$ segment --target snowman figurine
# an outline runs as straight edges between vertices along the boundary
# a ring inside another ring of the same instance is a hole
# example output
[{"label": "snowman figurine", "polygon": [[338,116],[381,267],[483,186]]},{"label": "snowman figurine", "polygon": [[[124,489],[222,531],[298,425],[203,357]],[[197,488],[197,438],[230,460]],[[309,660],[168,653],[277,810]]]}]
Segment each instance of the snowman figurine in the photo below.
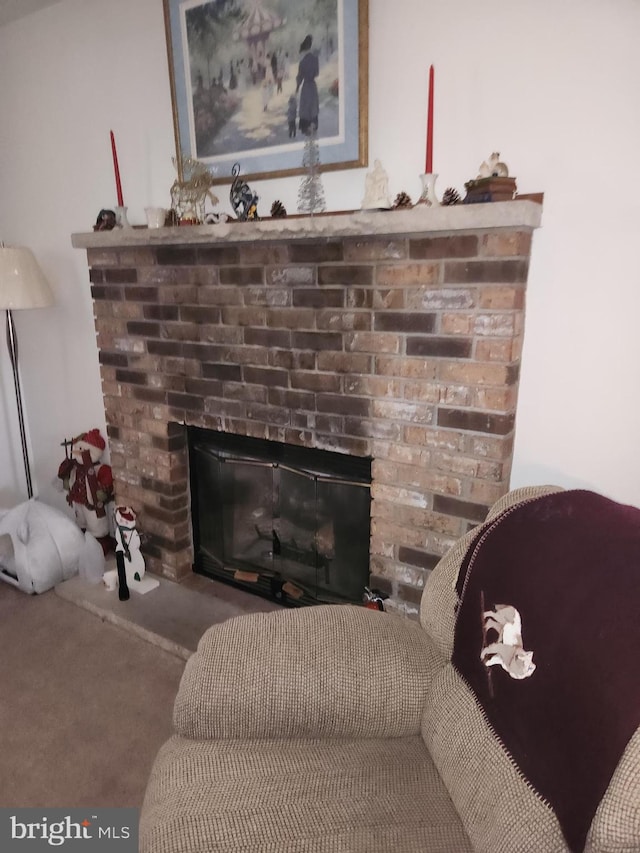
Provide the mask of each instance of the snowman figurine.
[{"label": "snowman figurine", "polygon": [[[142,580],[145,574],[145,562],[140,550],[140,536],[136,528],[136,514],[131,507],[119,506],[115,508],[115,519],[116,559],[119,566],[118,571],[119,587],[129,586],[133,587]],[[123,564],[125,583],[121,577],[120,564]]]},{"label": "snowman figurine", "polygon": [[81,529],[89,532],[100,542],[106,555],[111,545],[108,506],[113,499],[113,479],[111,466],[100,461],[106,445],[99,430],[95,428],[81,434],[68,442],[64,442],[65,447],[71,447],[71,452],[59,467],[58,477],[67,493],[67,502],[73,508],[77,522]]}]

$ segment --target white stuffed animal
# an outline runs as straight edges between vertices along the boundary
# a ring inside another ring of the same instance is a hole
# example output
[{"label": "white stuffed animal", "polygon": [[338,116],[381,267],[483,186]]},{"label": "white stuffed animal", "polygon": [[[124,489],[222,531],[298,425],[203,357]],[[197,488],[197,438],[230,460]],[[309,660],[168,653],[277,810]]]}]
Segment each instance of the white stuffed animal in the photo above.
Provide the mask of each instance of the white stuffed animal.
[{"label": "white stuffed animal", "polygon": [[101,546],[91,534],[82,532],[66,514],[35,499],[31,499],[5,512],[0,512],[0,578],[28,593],[41,593],[77,574],[93,582],[99,582],[104,571],[104,554]]}]

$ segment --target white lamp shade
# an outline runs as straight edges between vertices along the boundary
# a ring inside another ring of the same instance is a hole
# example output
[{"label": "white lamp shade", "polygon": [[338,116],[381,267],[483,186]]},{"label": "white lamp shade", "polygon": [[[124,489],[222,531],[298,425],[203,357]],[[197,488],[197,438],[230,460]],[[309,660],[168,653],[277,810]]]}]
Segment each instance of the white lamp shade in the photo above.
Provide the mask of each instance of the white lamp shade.
[{"label": "white lamp shade", "polygon": [[0,309],[25,309],[51,306],[54,300],[52,291],[34,255],[27,247],[0,246]]}]

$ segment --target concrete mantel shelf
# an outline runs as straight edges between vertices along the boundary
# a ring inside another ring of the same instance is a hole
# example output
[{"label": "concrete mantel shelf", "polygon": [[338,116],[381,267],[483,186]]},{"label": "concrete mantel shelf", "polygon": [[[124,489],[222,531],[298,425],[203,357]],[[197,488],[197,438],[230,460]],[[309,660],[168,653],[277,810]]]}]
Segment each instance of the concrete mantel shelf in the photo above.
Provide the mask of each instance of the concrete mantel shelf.
[{"label": "concrete mantel shelf", "polygon": [[432,207],[417,205],[409,210],[373,211],[361,211],[313,216],[295,216],[278,219],[271,218],[250,222],[229,221],[223,224],[152,229],[140,227],[99,232],[78,233],[72,234],[72,244],[74,248],[92,249],[146,246],[193,246],[215,243],[242,243],[264,241],[318,240],[349,237],[400,237],[412,235],[510,228],[534,229],[540,226],[543,205],[530,200]]}]

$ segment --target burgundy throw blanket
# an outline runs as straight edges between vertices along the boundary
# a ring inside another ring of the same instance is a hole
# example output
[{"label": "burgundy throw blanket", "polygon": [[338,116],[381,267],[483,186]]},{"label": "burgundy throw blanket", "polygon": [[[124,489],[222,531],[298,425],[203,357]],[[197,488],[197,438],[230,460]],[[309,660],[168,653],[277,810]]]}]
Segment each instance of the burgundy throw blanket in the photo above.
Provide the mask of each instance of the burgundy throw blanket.
[{"label": "burgundy throw blanket", "polygon": [[[640,511],[587,491],[569,491],[543,496],[510,508],[483,529],[470,548],[460,571],[458,590],[460,597],[455,633],[453,664],[473,691],[488,720],[524,776],[556,813],[570,850],[582,852],[592,819],[624,750],[640,722]],[[485,631],[482,613],[500,605],[512,605],[521,615],[523,648],[533,653],[534,672],[528,677],[516,680],[500,666],[487,667],[481,660],[482,645],[495,639],[495,633]]]}]

